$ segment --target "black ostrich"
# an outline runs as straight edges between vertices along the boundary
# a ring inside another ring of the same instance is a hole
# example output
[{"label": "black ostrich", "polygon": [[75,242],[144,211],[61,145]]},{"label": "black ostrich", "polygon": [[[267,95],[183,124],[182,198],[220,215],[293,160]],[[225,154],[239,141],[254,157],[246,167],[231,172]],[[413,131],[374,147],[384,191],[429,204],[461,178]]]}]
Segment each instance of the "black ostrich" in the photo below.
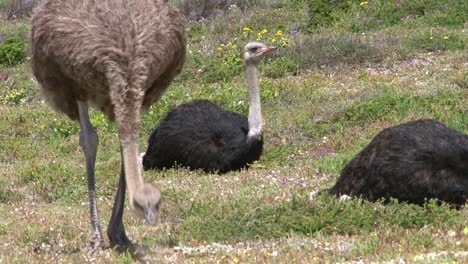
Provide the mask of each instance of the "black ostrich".
[{"label": "black ostrich", "polygon": [[143,158],[143,166],[145,170],[169,168],[178,165],[193,170],[199,169],[209,172],[223,173],[248,167],[254,161],[260,158],[263,147],[263,134],[258,73],[258,65],[262,57],[274,49],[258,42],[251,42],[246,45],[244,57],[246,69],[250,104],[248,118],[237,113],[224,110],[215,104],[207,100],[195,100],[172,109],[165,118],[161,120],[149,139],[148,148]]},{"label": "black ostrich", "polygon": [[353,159],[345,167],[336,183],[328,192],[333,195],[359,196],[370,201],[381,199],[387,201],[391,198],[396,198],[400,201],[422,205],[427,199],[436,198],[459,207],[467,202],[468,196],[468,136],[462,133],[449,128],[436,120],[426,119],[402,124],[383,130]]}]

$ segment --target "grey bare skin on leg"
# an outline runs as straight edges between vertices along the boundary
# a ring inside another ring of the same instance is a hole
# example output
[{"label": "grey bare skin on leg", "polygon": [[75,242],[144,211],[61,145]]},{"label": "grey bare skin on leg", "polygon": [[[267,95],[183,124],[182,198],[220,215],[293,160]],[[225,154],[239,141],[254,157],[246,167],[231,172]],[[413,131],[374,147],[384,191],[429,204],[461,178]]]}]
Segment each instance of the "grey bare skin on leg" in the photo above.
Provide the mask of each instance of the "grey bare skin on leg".
[{"label": "grey bare skin on leg", "polygon": [[77,101],[79,116],[80,129],[79,140],[80,145],[82,148],[85,158],[88,183],[88,191],[90,211],[90,217],[92,232],[91,236],[85,249],[88,253],[106,246],[103,238],[99,221],[96,199],[95,184],[95,162],[99,140],[96,132],[90,121],[88,111],[88,106],[86,102]]}]

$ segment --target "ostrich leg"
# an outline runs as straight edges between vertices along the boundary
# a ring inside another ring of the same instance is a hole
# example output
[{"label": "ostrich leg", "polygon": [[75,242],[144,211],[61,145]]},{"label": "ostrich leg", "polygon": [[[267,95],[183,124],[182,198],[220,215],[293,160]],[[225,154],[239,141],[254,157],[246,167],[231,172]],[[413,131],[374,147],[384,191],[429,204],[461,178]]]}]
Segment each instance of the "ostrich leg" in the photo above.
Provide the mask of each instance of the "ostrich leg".
[{"label": "ostrich leg", "polygon": [[125,176],[125,171],[123,159],[123,154],[122,156],[121,167],[121,171],[118,188],[115,199],[112,212],[111,219],[108,226],[107,232],[110,242],[111,247],[116,247],[118,251],[123,251],[129,248],[133,245],[126,235],[122,219],[125,200],[126,183]]},{"label": "ostrich leg", "polygon": [[105,245],[102,235],[101,228],[99,222],[96,200],[95,187],[95,163],[98,144],[99,142],[97,134],[90,121],[88,111],[88,106],[86,102],[77,101],[78,109],[79,113],[80,129],[79,141],[85,156],[88,182],[88,191],[90,207],[90,218],[92,230],[92,234],[85,249],[86,251],[91,252],[102,249]]}]

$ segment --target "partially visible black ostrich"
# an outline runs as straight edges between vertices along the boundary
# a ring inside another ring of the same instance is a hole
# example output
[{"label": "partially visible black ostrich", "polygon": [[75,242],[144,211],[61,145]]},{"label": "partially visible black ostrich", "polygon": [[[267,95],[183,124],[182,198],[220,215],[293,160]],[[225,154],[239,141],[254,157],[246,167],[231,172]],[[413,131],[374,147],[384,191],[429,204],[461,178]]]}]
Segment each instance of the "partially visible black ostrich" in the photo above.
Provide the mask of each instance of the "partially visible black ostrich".
[{"label": "partially visible black ostrich", "polygon": [[359,196],[370,201],[381,199],[388,201],[390,197],[407,202],[422,205],[426,199],[435,198],[457,206],[464,205],[468,198],[468,136],[462,133],[449,128],[436,120],[427,119],[409,122],[385,129],[378,134],[367,147],[362,150],[358,155],[347,164],[336,183],[328,192],[335,195]]},{"label": "partially visible black ostrich", "polygon": [[171,110],[161,121],[150,137],[148,147],[143,159],[144,170],[170,168],[177,165],[193,170],[199,169],[209,172],[223,173],[247,167],[261,156],[263,145],[263,132],[258,75],[258,65],[262,57],[275,48],[256,42],[251,42],[246,45],[244,57],[246,69],[250,104],[248,118],[237,113],[224,110],[215,104],[207,100],[196,100],[179,106]]}]

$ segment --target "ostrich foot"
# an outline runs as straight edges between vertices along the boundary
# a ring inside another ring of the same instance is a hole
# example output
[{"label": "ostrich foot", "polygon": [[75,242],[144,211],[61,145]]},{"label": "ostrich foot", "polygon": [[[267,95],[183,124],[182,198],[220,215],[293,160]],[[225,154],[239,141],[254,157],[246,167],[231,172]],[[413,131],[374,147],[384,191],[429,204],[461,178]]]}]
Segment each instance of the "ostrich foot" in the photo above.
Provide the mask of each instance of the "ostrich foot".
[{"label": "ostrich foot", "polygon": [[109,234],[110,243],[111,247],[120,253],[128,251],[132,252],[134,247],[133,243],[129,240],[127,236],[122,232],[122,233]]},{"label": "ostrich foot", "polygon": [[134,245],[131,252],[132,257],[137,260],[141,263],[155,263],[155,261],[151,259],[150,254],[151,252],[149,248],[145,246],[145,247]]},{"label": "ostrich foot", "polygon": [[82,251],[88,254],[92,254],[98,252],[99,252],[109,247],[108,245],[102,237],[101,235],[95,233],[93,234],[92,234],[88,240],[86,245],[83,249]]},{"label": "ostrich foot", "polygon": [[137,260],[141,263],[152,263],[152,262],[148,260],[148,253],[149,249],[145,247],[142,247],[132,243],[124,233],[120,233],[122,234],[112,235],[109,237],[111,242],[111,247],[119,253],[124,253],[129,252],[133,259]]}]

